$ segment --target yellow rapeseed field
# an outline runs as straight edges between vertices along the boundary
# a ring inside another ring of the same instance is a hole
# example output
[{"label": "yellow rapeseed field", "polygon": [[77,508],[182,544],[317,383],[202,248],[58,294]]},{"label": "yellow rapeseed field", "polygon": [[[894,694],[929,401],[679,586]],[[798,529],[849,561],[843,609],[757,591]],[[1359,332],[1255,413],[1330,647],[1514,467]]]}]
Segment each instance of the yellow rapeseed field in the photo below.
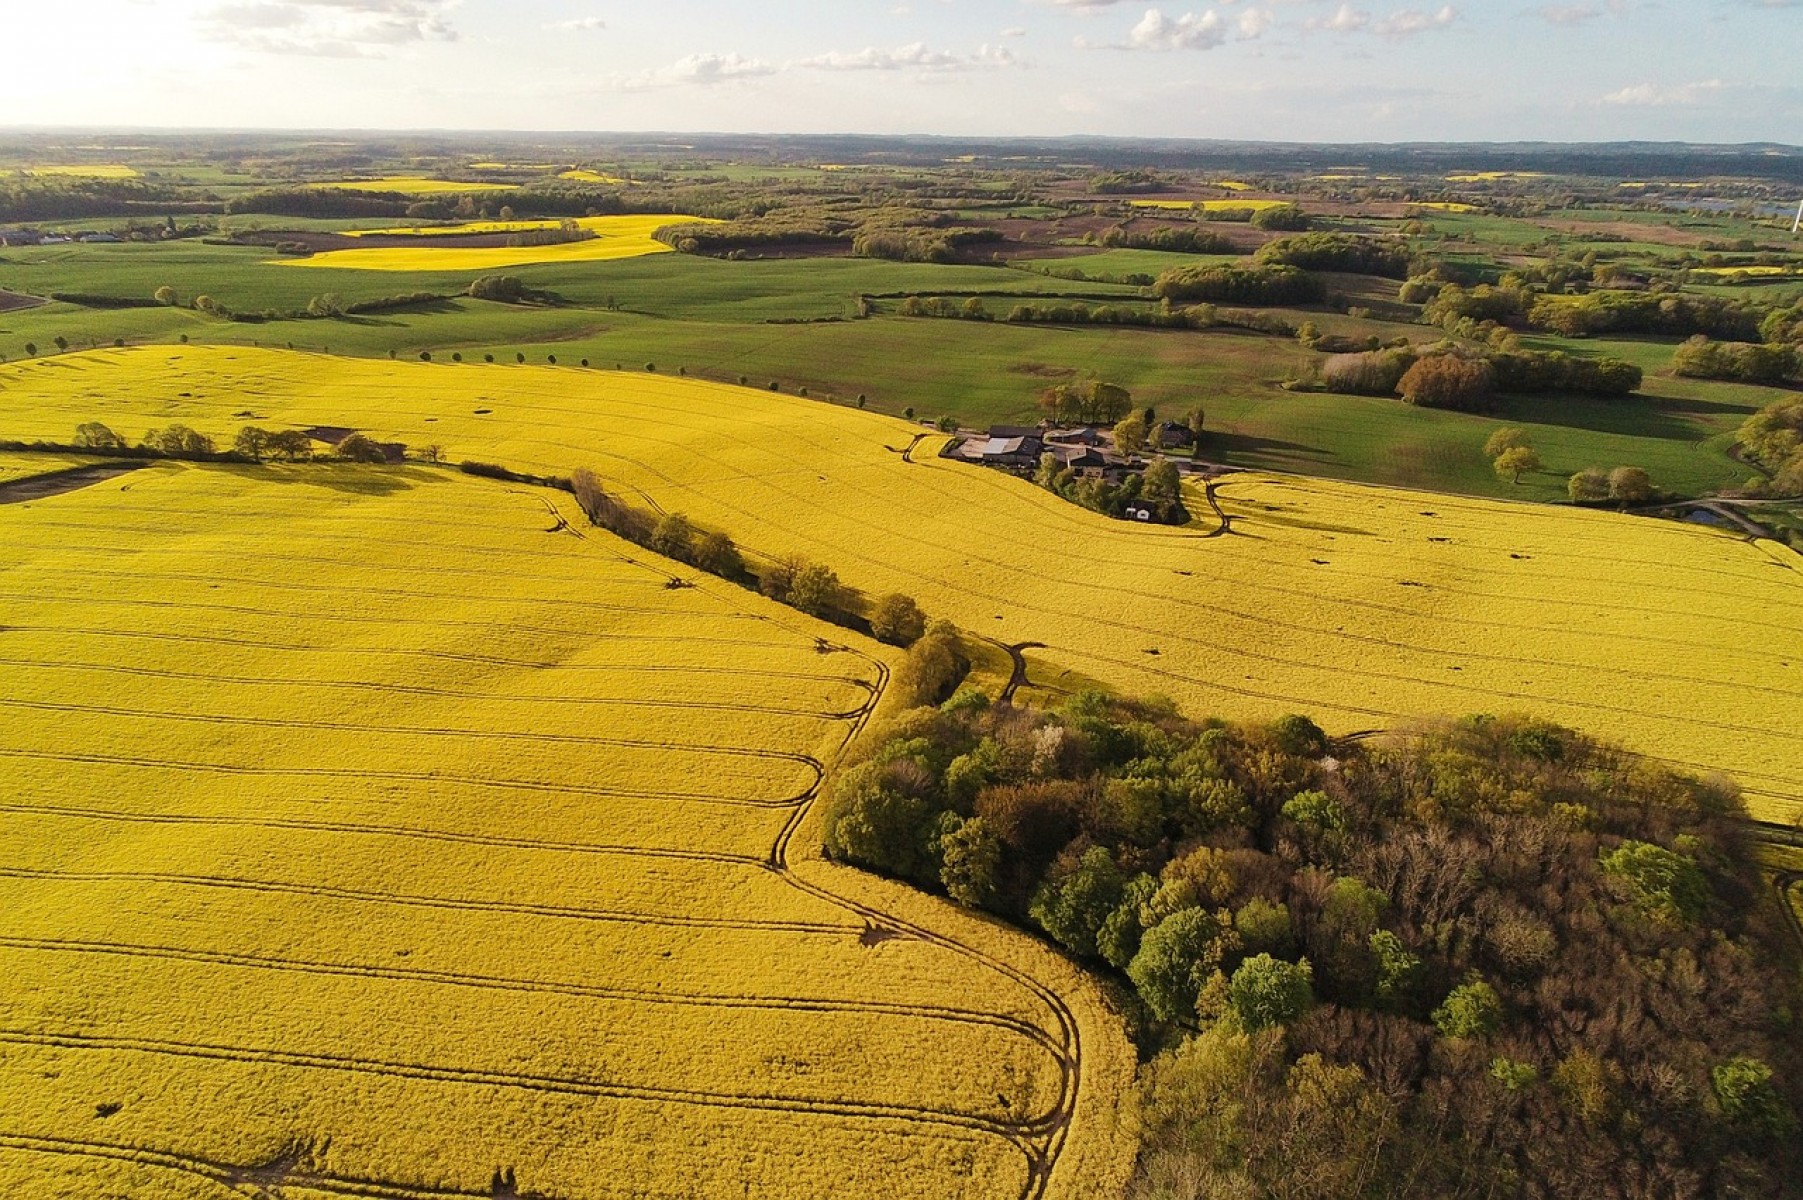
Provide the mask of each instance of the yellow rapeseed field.
[{"label": "yellow rapeseed field", "polygon": [[[672,248],[652,237],[656,230],[668,225],[706,223],[705,219],[680,215],[652,214],[577,218],[579,226],[597,235],[587,240],[539,246],[455,247],[432,245],[335,250],[304,257],[287,257],[275,261],[285,266],[343,268],[389,271],[484,271],[537,263],[611,261],[669,252]],[[356,236],[404,233],[429,237],[497,233],[556,227],[556,222],[477,222],[462,226],[423,227],[411,230],[358,230]]]},{"label": "yellow rapeseed field", "polygon": [[[1117,1186],[1132,1150],[1111,1109],[1132,1071],[1125,1038],[1076,971],[1030,941],[896,889],[807,859],[809,800],[825,766],[872,712],[887,676],[886,651],[584,527],[568,496],[472,479],[446,467],[155,465],[74,493],[0,508],[0,1056],[0,1195],[179,1198],[227,1195],[454,1197],[1074,1197]],[[155,360],[62,361],[103,390]],[[235,363],[201,354],[190,385],[210,393]]]},{"label": "yellow rapeseed field", "polygon": [[629,182],[621,177],[585,169],[573,169],[560,172],[558,177],[574,181],[606,185],[623,185]]},{"label": "yellow rapeseed field", "polygon": [[457,181],[414,176],[387,176],[369,179],[320,182],[306,185],[312,187],[341,190],[402,193],[412,195],[452,194],[507,189],[514,185],[490,182]]},{"label": "yellow rapeseed field", "polygon": [[1490,182],[1508,179],[1531,179],[1548,177],[1545,173],[1525,171],[1486,171],[1470,173],[1454,174],[1444,177],[1450,182]]},{"label": "yellow rapeseed field", "polygon": [[1691,268],[1692,273],[1725,276],[1741,274],[1753,277],[1770,277],[1787,275],[1799,272],[1797,267],[1782,265],[1742,265],[1740,266]]},{"label": "yellow rapeseed field", "polygon": [[123,164],[82,164],[78,165],[41,165],[22,169],[25,175],[109,179],[116,180],[138,178],[141,173],[134,168]]},{"label": "yellow rapeseed field", "polygon": [[1430,209],[1440,211],[1464,213],[1481,211],[1479,206],[1461,202],[1410,202],[1410,207]]},{"label": "yellow rapeseed field", "polygon": [[405,441],[444,443],[447,454],[558,472],[589,465],[612,487],[727,530],[755,553],[809,555],[871,594],[900,590],[978,634],[1010,643],[1043,643],[1029,655],[1037,683],[1100,680],[1135,692],[1166,691],[1193,713],[1254,717],[1307,711],[1340,733],[1398,726],[1422,714],[1523,711],[1567,723],[1693,770],[1725,769],[1742,780],[1756,814],[1779,820],[1803,811],[1803,564],[1793,552],[1702,529],[1641,518],[1286,477],[1236,475],[1217,491],[1232,528],[1218,537],[1204,497],[1191,497],[1202,520],[1189,529],[1136,529],[1077,508],[1020,480],[934,457],[943,438],[930,434],[903,460],[917,427],[870,413],[763,392],[653,375],[542,367],[408,364],[226,348],[174,347],[68,355],[0,367],[0,401],[9,437],[66,437],[78,422],[97,418],[127,429],[176,419],[227,436],[248,404],[270,423],[351,425]]}]

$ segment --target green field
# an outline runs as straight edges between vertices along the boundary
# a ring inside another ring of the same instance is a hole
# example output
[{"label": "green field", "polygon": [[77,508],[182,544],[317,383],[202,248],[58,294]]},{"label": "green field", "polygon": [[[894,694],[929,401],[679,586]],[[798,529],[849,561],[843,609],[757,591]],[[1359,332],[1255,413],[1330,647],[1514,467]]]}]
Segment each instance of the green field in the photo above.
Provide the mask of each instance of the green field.
[{"label": "green field", "polygon": [[[1627,358],[1647,373],[1640,395],[1618,400],[1552,395],[1505,397],[1485,416],[1412,409],[1392,400],[1286,391],[1280,385],[1321,360],[1292,340],[1228,327],[1199,332],[902,318],[901,296],[980,296],[997,319],[1017,303],[1062,296],[1092,305],[1144,306],[1150,295],[1122,281],[1229,257],[1119,249],[985,265],[941,265],[843,257],[722,259],[675,253],[614,262],[527,266],[511,270],[539,299],[520,306],[464,298],[474,271],[395,272],[321,268],[294,271],[268,248],[183,241],[31,247],[0,251],[0,288],[40,296],[60,293],[141,301],[166,285],[185,303],[204,293],[238,314],[275,313],[274,319],[226,321],[179,308],[93,307],[62,303],[0,313],[0,358],[18,359],[30,342],[45,354],[62,338],[73,348],[178,341],[305,348],[361,356],[497,358],[659,368],[849,402],[861,395],[876,410],[977,426],[1036,419],[1038,394],[1050,384],[1093,376],[1129,387],[1137,403],[1174,417],[1204,407],[1212,434],[1205,455],[1235,465],[1523,499],[1562,500],[1566,477],[1584,467],[1643,466],[1662,488],[1691,495],[1741,485],[1750,472],[1728,454],[1739,423],[1783,390],[1672,378],[1667,370],[1677,339],[1565,339],[1524,334],[1528,347]],[[1417,247],[1494,274],[1552,235],[1579,246],[1561,227],[1642,222],[1652,236],[1774,234],[1740,218],[1611,210],[1558,210],[1534,219],[1437,211]],[[1412,322],[1417,309],[1397,302],[1395,280],[1332,274],[1328,285],[1357,316],[1323,308],[1278,311],[1282,319],[1353,339],[1435,341],[1441,331]],[[1481,450],[1489,434],[1503,424],[1526,429],[1545,465],[1516,486],[1497,480]],[[418,292],[442,297],[439,301],[333,319],[292,319],[318,295],[358,304]],[[300,219],[266,216],[227,217],[231,229],[338,231],[397,219]],[[1591,245],[1604,258],[1669,261],[1682,247],[1639,241]],[[843,172],[740,166],[733,179],[840,176]],[[1388,233],[1401,222],[1353,215],[1331,218],[1339,228]],[[1790,291],[1709,286],[1695,290],[1782,301]]]}]

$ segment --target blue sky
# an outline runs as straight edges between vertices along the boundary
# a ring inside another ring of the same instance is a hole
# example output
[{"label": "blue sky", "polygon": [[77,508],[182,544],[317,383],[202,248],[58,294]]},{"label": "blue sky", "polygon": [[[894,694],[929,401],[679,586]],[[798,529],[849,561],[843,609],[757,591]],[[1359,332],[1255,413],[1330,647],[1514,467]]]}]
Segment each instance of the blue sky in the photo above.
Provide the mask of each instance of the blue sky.
[{"label": "blue sky", "polygon": [[497,0],[67,0],[29,7],[14,0],[3,14],[10,27],[24,6],[44,11],[45,35],[10,52],[6,123],[151,126],[925,133],[960,135],[1095,134],[1314,141],[1585,140],[1803,141],[1803,0],[1403,0],[1215,0],[1213,4],[1101,0]]}]

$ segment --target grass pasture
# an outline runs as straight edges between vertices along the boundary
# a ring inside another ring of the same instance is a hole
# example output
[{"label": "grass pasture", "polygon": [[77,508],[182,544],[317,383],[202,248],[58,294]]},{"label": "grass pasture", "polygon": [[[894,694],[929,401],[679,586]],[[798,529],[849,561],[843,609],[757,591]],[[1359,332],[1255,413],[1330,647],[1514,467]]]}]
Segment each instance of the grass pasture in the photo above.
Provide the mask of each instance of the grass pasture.
[{"label": "grass pasture", "polygon": [[15,437],[65,437],[78,421],[181,421],[228,435],[248,406],[266,423],[351,425],[410,442],[442,442],[450,458],[478,457],[543,471],[593,466],[610,485],[729,531],[754,553],[805,553],[871,594],[899,589],[977,633],[1010,643],[1037,642],[1037,681],[1055,685],[1067,672],[1139,692],[1169,692],[1193,712],[1255,717],[1306,710],[1341,732],[1398,726],[1421,714],[1519,710],[1569,724],[1693,770],[1724,769],[1742,779],[1756,814],[1782,820],[1803,810],[1803,745],[1790,708],[1803,686],[1803,580],[1795,554],[1708,531],[1628,517],[1283,477],[1237,476],[1219,489],[1232,529],[1136,530],[1080,510],[1017,480],[936,459],[931,436],[906,463],[900,453],[918,429],[880,416],[763,392],[653,376],[554,369],[347,362],[269,352],[191,348],[97,353],[0,368],[0,397]]},{"label": "grass pasture", "polygon": [[[0,509],[0,783],[0,956],[13,983],[0,998],[0,1190],[10,1195],[194,1197],[232,1192],[316,1196],[809,1196],[998,1197],[1081,1195],[1125,1168],[1109,1114],[1125,1047],[1068,967],[1026,942],[921,901],[957,938],[829,891],[835,869],[785,855],[823,766],[872,710],[887,676],[883,655],[712,578],[674,589],[668,565],[571,523],[569,499],[425,468],[159,466],[74,493]],[[1108,1069],[1107,1088],[1077,1085]]]}]

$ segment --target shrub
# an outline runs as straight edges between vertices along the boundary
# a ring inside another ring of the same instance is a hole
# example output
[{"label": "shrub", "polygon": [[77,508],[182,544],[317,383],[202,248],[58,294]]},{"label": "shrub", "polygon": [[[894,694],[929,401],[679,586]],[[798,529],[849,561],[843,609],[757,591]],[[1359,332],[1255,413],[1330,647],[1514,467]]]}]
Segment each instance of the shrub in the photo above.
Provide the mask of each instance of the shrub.
[{"label": "shrub", "polygon": [[1569,498],[1574,501],[1595,501],[1609,498],[1609,474],[1597,467],[1590,467],[1573,474],[1568,481],[1567,489]]},{"label": "shrub", "polygon": [[1622,466],[1610,471],[1608,478],[1609,498],[1631,504],[1644,503],[1653,499],[1654,491],[1649,474],[1642,467]]},{"label": "shrub", "polygon": [[1480,360],[1470,360],[1447,353],[1419,359],[1407,370],[1397,386],[1403,401],[1417,406],[1449,409],[1468,412],[1480,411],[1489,405],[1493,388],[1493,377],[1490,365]]},{"label": "shrub", "polygon": [[480,277],[472,282],[468,290],[468,295],[473,298],[506,303],[516,303],[524,297],[526,290],[524,284],[518,277],[509,275],[492,275]]},{"label": "shrub", "polygon": [[671,513],[661,517],[654,526],[650,539],[650,549],[666,557],[686,562],[692,557],[694,531],[686,517],[679,513]]}]

